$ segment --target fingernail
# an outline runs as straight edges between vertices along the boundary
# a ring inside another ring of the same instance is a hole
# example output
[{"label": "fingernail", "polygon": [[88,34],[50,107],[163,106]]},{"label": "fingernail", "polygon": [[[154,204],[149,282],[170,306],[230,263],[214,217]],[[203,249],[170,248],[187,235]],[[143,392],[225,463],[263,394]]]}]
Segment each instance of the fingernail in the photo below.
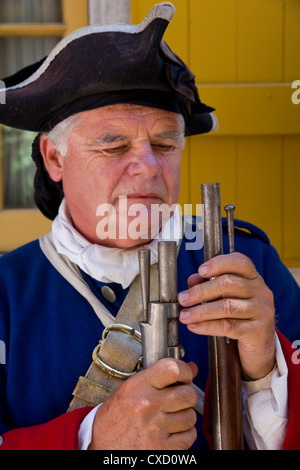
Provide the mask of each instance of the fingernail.
[{"label": "fingernail", "polygon": [[189,297],[189,294],[186,292],[182,292],[178,294],[178,299],[180,303],[183,302],[183,303],[188,301]]},{"label": "fingernail", "polygon": [[188,320],[188,319],[190,316],[190,312],[188,311],[181,311],[180,314],[180,320],[184,321]]},{"label": "fingernail", "polygon": [[207,275],[209,271],[209,267],[207,265],[203,265],[201,266],[200,266],[198,271],[201,276],[203,276]]}]

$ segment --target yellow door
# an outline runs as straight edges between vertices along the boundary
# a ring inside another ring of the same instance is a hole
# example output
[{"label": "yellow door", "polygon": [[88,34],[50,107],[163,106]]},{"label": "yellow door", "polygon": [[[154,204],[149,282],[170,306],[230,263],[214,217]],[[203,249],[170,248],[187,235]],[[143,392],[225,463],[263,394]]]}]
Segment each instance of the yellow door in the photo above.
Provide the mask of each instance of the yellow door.
[{"label": "yellow door", "polygon": [[[287,266],[300,266],[300,92],[300,0],[172,0],[177,10],[166,35],[167,42],[187,63],[194,72],[202,101],[215,107],[220,129],[214,134],[189,138],[184,157],[181,198],[180,202],[193,204],[200,203],[200,182],[221,182],[222,201],[224,205],[231,203],[236,205],[236,217],[254,223],[266,231]],[[140,22],[148,10],[157,2],[152,0],[132,0],[132,22]],[[292,85],[297,86],[298,79],[299,92]]]}]

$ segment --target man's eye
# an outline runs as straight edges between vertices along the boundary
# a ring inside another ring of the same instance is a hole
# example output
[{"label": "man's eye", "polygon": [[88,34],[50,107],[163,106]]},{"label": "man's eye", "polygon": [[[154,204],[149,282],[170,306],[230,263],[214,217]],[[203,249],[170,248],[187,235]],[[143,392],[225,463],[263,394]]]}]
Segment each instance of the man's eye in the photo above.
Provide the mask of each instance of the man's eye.
[{"label": "man's eye", "polygon": [[129,146],[127,145],[123,145],[121,146],[120,146],[109,148],[104,149],[103,152],[109,155],[116,155],[125,153],[128,150]]},{"label": "man's eye", "polygon": [[156,144],[152,145],[152,148],[157,151],[166,153],[170,152],[174,150],[174,146],[173,145],[159,144]]}]

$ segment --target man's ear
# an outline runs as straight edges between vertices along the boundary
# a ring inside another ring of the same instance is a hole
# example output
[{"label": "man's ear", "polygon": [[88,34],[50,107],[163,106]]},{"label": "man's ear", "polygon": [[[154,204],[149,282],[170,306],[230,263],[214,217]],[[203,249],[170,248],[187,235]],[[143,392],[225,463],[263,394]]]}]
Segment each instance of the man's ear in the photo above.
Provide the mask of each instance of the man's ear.
[{"label": "man's ear", "polygon": [[42,134],[40,140],[40,149],[44,162],[46,168],[50,176],[53,181],[58,182],[62,180],[63,171],[63,167],[64,157],[59,153],[45,134]]}]

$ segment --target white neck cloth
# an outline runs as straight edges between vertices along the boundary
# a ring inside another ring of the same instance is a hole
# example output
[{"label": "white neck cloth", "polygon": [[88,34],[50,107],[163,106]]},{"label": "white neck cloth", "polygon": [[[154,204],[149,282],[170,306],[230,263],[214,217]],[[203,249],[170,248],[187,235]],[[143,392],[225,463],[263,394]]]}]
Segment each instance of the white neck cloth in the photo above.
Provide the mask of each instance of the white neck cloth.
[{"label": "white neck cloth", "polygon": [[[67,256],[69,260],[79,266],[82,270],[93,278],[101,282],[108,283],[118,283],[122,285],[123,289],[127,288],[132,282],[139,272],[138,251],[141,247],[127,249],[113,248],[91,243],[84,238],[74,227],[65,198],[60,205],[58,216],[54,219],[52,226],[53,241],[57,251],[61,254]],[[174,212],[174,214],[163,227],[159,235],[149,243],[143,246],[151,250],[151,264],[153,264],[158,260],[157,247],[158,240],[174,240],[178,244],[182,236],[182,226],[181,219],[178,208]]]}]

